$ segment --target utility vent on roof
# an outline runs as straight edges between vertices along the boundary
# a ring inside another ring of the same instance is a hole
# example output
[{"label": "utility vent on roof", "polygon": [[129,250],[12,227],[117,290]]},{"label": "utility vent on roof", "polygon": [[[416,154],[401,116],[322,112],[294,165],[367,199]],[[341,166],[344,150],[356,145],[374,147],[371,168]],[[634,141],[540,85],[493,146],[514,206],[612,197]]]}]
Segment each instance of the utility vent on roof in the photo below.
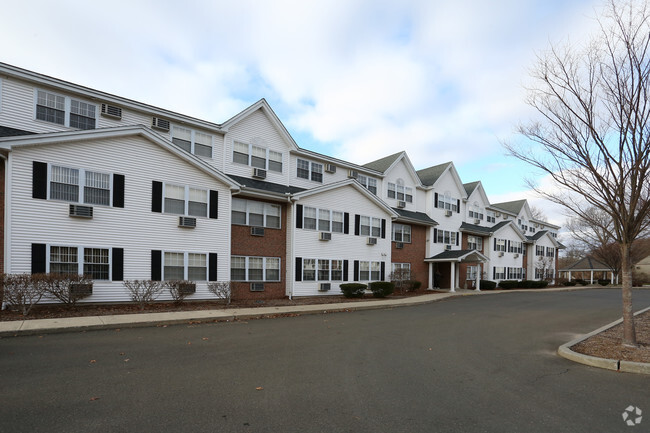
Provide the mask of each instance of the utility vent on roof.
[{"label": "utility vent on roof", "polygon": [[164,131],[169,131],[170,129],[170,124],[169,120],[164,119],[156,117],[152,117],[152,127],[159,130]]},{"label": "utility vent on roof", "polygon": [[69,216],[73,217],[86,218],[93,218],[93,207],[89,206],[75,205],[71,204],[69,207]]},{"label": "utility vent on roof", "polygon": [[325,171],[329,173],[336,173],[336,166],[333,164],[326,164],[325,167]]},{"label": "utility vent on roof", "polygon": [[253,168],[253,175],[252,175],[254,178],[265,179],[267,174],[266,170],[259,168]]},{"label": "utility vent on roof", "polygon": [[111,105],[102,102],[101,107],[101,114],[108,117],[112,117],[117,119],[121,119],[122,117],[122,108],[117,106]]}]

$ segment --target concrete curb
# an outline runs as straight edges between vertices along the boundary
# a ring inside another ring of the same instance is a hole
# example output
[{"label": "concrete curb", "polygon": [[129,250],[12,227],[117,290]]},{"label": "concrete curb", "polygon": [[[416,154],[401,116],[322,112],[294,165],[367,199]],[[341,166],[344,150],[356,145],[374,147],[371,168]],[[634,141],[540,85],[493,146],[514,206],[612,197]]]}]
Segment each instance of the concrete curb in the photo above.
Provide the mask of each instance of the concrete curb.
[{"label": "concrete curb", "polygon": [[[645,374],[650,374],[650,363],[641,363],[621,360],[602,358],[586,355],[571,350],[571,347],[591,337],[607,330],[623,322],[621,318],[589,333],[568,342],[559,347],[557,353],[561,356],[572,361],[591,366],[616,371]],[[636,316],[650,310],[650,306],[633,314]]]}]

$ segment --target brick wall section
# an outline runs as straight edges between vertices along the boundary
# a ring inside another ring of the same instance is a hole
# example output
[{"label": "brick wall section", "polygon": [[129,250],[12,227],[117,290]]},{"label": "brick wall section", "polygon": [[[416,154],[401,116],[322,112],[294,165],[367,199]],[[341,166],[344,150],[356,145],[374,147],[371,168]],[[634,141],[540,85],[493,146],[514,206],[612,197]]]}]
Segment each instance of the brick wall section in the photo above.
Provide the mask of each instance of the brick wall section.
[{"label": "brick wall section", "polygon": [[5,221],[4,217],[5,207],[5,170],[6,160],[0,158],[0,273],[4,273],[4,241]]},{"label": "brick wall section", "polygon": [[[414,279],[422,283],[422,289],[428,288],[428,278],[429,272],[428,267],[428,263],[424,262],[426,251],[427,226],[411,225],[411,243],[404,243],[404,248],[400,249],[396,249],[396,242],[392,242],[391,259],[393,263],[411,263],[411,272]],[[387,280],[392,268],[387,270],[386,275]]]},{"label": "brick wall section", "polygon": [[[467,270],[468,266],[476,266],[476,264],[461,263],[458,267],[459,267],[459,288],[466,288],[471,289],[475,288],[475,281],[467,281]],[[461,245],[463,250],[469,249],[468,245],[467,234],[463,233]],[[484,249],[488,246],[489,242],[489,238],[485,237],[482,237],[482,249],[478,251],[484,254]],[[481,263],[481,271],[482,273],[486,272],[486,267],[487,263]],[[449,281],[448,281],[444,287],[448,289]],[[486,277],[489,281],[490,276]]]},{"label": "brick wall section", "polygon": [[233,299],[259,300],[284,298],[286,294],[286,252],[287,230],[286,226],[287,216],[287,206],[282,204],[281,217],[282,225],[281,229],[265,228],[265,236],[251,236],[251,226],[231,225],[231,251],[232,255],[267,257],[280,257],[280,282],[264,282],[264,292],[250,292],[250,282],[233,282]]}]

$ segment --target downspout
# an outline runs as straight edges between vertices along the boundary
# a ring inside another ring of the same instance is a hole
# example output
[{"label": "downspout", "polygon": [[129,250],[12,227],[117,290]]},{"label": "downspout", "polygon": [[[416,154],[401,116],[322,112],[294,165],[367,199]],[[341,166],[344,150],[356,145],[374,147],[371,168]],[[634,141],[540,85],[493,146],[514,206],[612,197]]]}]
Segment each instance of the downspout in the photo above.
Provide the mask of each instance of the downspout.
[{"label": "downspout", "polygon": [[[9,214],[8,193],[10,190],[9,179],[10,181],[9,170],[9,162],[8,157],[0,153],[0,158],[4,167],[4,216],[3,239],[3,273],[7,273],[7,261],[9,257],[8,250],[9,252],[8,246],[9,230],[7,230]],[[7,305],[3,297],[0,309],[5,311]]]},{"label": "downspout", "polygon": [[290,238],[289,246],[290,252],[287,254],[289,262],[286,266],[287,271],[286,280],[289,286],[289,300],[292,300],[294,291],[295,277],[295,271],[293,268],[295,265],[295,230],[296,208],[293,202],[296,201],[291,195],[290,193],[286,193],[288,203],[291,209],[291,214],[289,227],[287,227],[287,234]]}]

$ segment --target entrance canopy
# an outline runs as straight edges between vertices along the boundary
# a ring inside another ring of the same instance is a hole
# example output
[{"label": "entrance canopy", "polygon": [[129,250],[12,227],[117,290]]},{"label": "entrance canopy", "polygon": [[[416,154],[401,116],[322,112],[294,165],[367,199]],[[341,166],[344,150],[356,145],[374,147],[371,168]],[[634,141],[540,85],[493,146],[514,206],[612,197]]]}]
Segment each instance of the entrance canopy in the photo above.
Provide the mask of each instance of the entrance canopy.
[{"label": "entrance canopy", "polygon": [[446,251],[431,257],[424,260],[426,262],[446,262],[469,263],[486,263],[489,259],[477,250],[471,249],[473,250],[452,250]]}]

